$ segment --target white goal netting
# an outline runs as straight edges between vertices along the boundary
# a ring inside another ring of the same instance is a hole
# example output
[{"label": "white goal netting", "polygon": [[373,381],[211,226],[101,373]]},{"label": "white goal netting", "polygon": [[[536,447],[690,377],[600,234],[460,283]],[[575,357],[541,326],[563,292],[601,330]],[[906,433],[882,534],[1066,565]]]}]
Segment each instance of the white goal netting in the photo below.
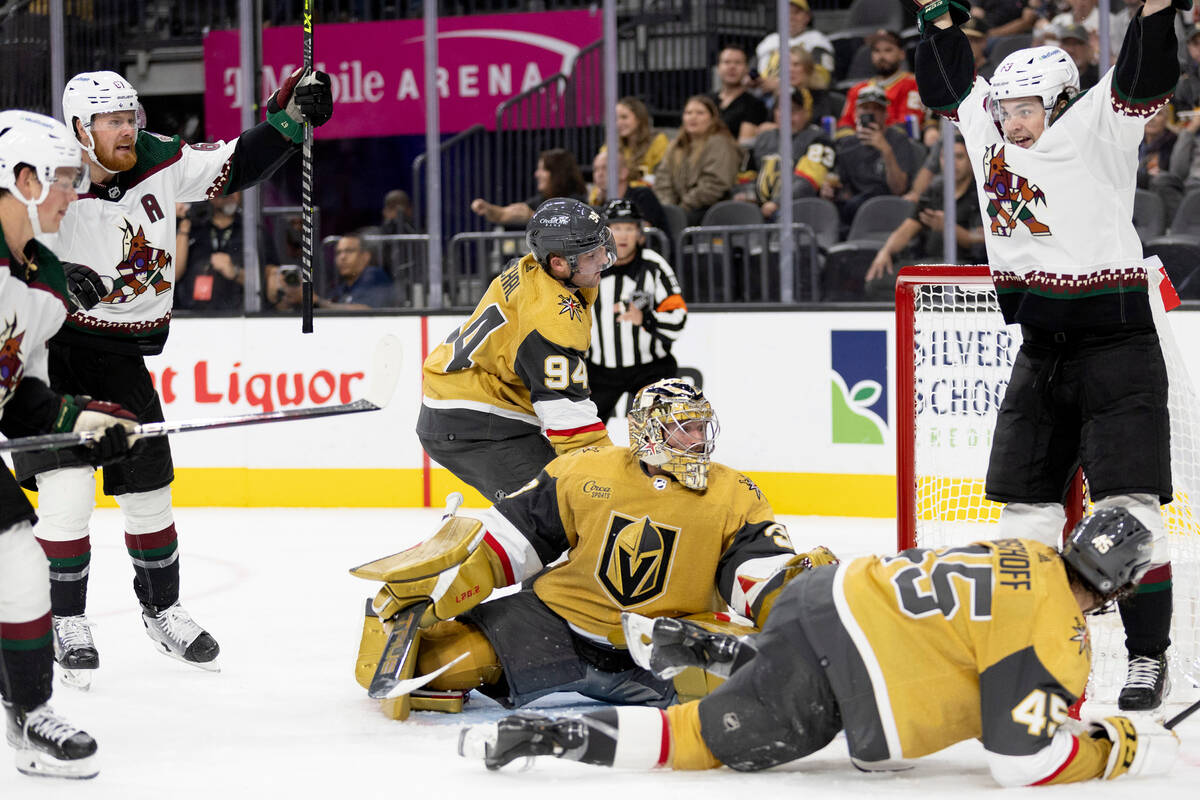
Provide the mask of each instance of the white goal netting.
[{"label": "white goal netting", "polygon": [[[1004,324],[985,267],[922,267],[902,272],[897,294],[898,403],[909,395],[913,404],[912,426],[903,418],[898,434],[901,502],[899,547],[938,547],[997,537],[1000,506],[984,498],[984,482],[996,416],[1021,339],[1020,327]],[[1200,669],[1200,523],[1200,429],[1198,398],[1163,311],[1157,291],[1153,291],[1158,325],[1169,376],[1174,501],[1163,507],[1172,559],[1174,606],[1170,659],[1173,701],[1193,698]],[[1114,702],[1125,677],[1124,637],[1119,616],[1115,613],[1090,618],[1094,668],[1088,696],[1100,702]],[[1085,488],[1078,509],[1087,503]]]}]

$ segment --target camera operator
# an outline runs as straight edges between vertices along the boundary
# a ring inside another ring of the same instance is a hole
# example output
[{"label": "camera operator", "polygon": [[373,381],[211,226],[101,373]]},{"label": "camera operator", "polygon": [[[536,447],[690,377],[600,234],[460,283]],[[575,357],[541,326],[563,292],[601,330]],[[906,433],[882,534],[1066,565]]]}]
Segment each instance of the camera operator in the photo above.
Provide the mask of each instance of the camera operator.
[{"label": "camera operator", "polygon": [[[279,266],[268,265],[265,270],[264,290],[265,296],[265,307],[280,312],[291,312],[299,309],[302,301],[300,266],[288,264]],[[314,307],[319,307],[320,301],[314,294]]]},{"label": "camera operator", "polygon": [[186,215],[177,217],[176,277],[175,307],[188,310],[224,312],[241,310],[243,306],[244,271],[242,267],[243,227],[240,211],[241,193],[232,193],[191,207]]}]

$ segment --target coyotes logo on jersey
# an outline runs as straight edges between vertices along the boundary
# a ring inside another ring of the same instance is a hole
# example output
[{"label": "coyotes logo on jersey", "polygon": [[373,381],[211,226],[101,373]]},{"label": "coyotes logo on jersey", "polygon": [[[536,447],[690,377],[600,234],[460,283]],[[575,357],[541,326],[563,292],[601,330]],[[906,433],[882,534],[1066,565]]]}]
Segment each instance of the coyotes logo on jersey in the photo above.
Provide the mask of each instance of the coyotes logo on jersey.
[{"label": "coyotes logo on jersey", "polygon": [[9,395],[19,384],[24,372],[24,367],[21,355],[21,345],[24,338],[24,331],[17,333],[17,319],[15,314],[12,319],[4,324],[4,328],[0,332],[0,408],[7,400]]},{"label": "coyotes logo on jersey", "polygon": [[100,302],[118,304],[129,302],[152,287],[158,296],[170,291],[172,285],[164,276],[164,271],[172,265],[172,257],[166,250],[151,246],[140,225],[135,232],[131,223],[126,220],[123,239],[124,259],[116,266],[118,275],[110,292]]},{"label": "coyotes logo on jersey", "polygon": [[596,575],[601,584],[614,600],[622,607],[631,607],[651,600],[665,591],[679,529],[654,522],[647,516],[635,518],[614,512],[611,516]]},{"label": "coyotes logo on jersey", "polygon": [[1030,183],[1027,179],[1010,171],[1005,158],[1005,145],[991,145],[985,154],[984,165],[987,177],[982,188],[988,199],[987,213],[991,220],[990,231],[993,236],[1010,237],[1019,223],[1023,223],[1033,236],[1046,236],[1051,234],[1051,229],[1036,218],[1032,206],[1046,203],[1045,195],[1039,187]]}]

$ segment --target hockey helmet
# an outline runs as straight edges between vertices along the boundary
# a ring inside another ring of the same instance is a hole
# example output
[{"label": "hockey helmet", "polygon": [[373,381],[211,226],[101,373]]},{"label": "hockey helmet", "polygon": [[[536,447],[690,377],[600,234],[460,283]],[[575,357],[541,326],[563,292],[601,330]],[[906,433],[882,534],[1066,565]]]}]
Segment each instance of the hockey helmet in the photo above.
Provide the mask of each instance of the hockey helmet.
[{"label": "hockey helmet", "polygon": [[1039,46],[1015,51],[1005,58],[996,69],[990,81],[990,105],[994,120],[998,123],[1002,120],[1000,101],[1026,97],[1039,97],[1045,110],[1047,127],[1051,123],[1050,115],[1060,99],[1070,99],[1080,91],[1080,78],[1078,69],[1073,59],[1061,48],[1053,46]]},{"label": "hockey helmet", "polygon": [[[699,389],[679,378],[668,378],[646,386],[637,392],[628,412],[628,420],[631,448],[640,460],[668,472],[687,488],[699,491],[706,489],[708,468],[719,431],[719,424],[712,408]],[[695,426],[684,425],[695,420],[702,421],[700,436],[696,438]],[[685,439],[694,439],[690,445],[681,440],[681,436]]]},{"label": "hockey helmet", "polygon": [[99,162],[94,150],[94,141],[90,131],[95,115],[129,110],[140,118],[140,109],[137,92],[129,82],[118,73],[110,71],[80,73],[67,82],[62,99],[64,120],[74,135],[74,119],[80,120],[87,134],[87,141],[81,144],[91,161],[107,171]]},{"label": "hockey helmet", "polygon": [[601,212],[605,220],[605,224],[610,224],[614,222],[627,222],[640,225],[645,219],[640,209],[636,203],[627,199],[615,199],[607,202]]},{"label": "hockey helmet", "polygon": [[1150,567],[1153,544],[1151,531],[1124,507],[1099,509],[1078,523],[1068,537],[1062,549],[1062,558],[1106,605],[1135,586]]},{"label": "hockey helmet", "polygon": [[[46,200],[51,187],[58,179],[58,169],[70,169],[74,177],[73,188],[78,192],[86,191],[88,184],[87,170],[83,168],[80,146],[64,125],[53,118],[32,112],[19,110],[0,111],[0,189],[8,190],[25,204],[37,237],[42,233],[36,207]],[[41,185],[41,194],[35,198],[24,198],[16,188],[18,165],[27,165],[33,168]]]},{"label": "hockey helmet", "polygon": [[526,240],[529,249],[543,268],[549,271],[551,256],[559,256],[567,260],[572,278],[579,270],[577,257],[603,246],[606,252],[605,268],[612,266],[616,260],[615,244],[604,220],[598,212],[582,202],[567,198],[555,198],[546,201],[539,206],[527,225]]}]

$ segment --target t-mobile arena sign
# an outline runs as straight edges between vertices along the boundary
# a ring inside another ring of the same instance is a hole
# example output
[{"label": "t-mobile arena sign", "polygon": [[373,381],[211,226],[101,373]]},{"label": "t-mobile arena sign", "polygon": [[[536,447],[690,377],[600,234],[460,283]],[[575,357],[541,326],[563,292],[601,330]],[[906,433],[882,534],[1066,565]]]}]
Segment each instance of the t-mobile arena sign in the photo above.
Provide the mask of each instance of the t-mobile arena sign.
[{"label": "t-mobile arena sign", "polygon": [[[600,12],[574,11],[441,18],[438,29],[440,130],[453,133],[481,123],[494,130],[496,106],[558,72],[570,73],[580,49],[603,36]],[[315,29],[315,65],[332,76],[336,111],[331,121],[316,131],[317,138],[341,138],[417,134],[425,132],[423,20],[317,25]],[[240,116],[245,92],[239,73],[238,31],[212,31],[204,40],[206,136],[209,140],[232,139],[242,131]],[[262,35],[262,94],[264,101],[302,61],[301,27],[266,28]]]}]

